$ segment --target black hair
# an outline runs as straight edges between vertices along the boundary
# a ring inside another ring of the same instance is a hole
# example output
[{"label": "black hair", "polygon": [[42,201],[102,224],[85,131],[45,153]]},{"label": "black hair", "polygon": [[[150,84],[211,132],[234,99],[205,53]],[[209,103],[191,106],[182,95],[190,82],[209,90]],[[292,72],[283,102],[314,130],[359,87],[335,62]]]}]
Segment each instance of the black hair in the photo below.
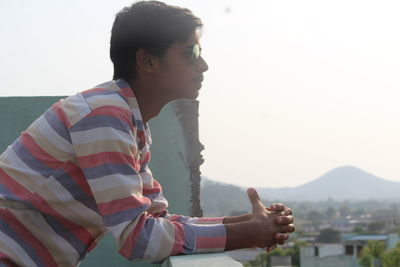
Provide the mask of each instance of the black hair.
[{"label": "black hair", "polygon": [[142,48],[155,55],[161,57],[170,44],[177,42],[182,42],[188,39],[192,33],[203,26],[201,20],[192,13],[189,9],[168,5],[162,2],[156,1],[140,1],[133,4],[129,7],[125,7],[117,14],[112,28],[110,46],[110,56],[114,66],[114,72],[113,79],[117,79],[121,78],[127,80],[135,77],[136,71],[136,54],[137,50]]}]

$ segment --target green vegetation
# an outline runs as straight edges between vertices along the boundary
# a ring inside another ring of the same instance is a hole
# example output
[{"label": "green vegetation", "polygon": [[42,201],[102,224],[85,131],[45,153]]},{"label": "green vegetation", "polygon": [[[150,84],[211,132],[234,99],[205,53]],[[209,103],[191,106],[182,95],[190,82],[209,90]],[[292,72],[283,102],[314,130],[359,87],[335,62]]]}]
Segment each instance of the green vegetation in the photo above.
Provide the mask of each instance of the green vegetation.
[{"label": "green vegetation", "polygon": [[305,246],[307,246],[307,243],[303,242],[295,242],[293,246],[294,247],[284,248],[277,248],[270,253],[262,253],[258,255],[256,259],[245,264],[244,265],[244,266],[249,267],[257,266],[258,267],[270,267],[271,265],[271,256],[291,256],[292,262],[292,266],[297,267],[301,266],[300,265],[300,247]]},{"label": "green vegetation", "polygon": [[359,261],[360,265],[364,267],[381,267],[381,262],[382,254],[383,254],[385,250],[385,246],[383,242],[381,241],[369,241],[367,245],[362,249]]},{"label": "green vegetation", "polygon": [[385,267],[400,266],[400,244],[398,244],[396,248],[391,250],[385,251],[382,256],[382,266]]},{"label": "green vegetation", "polygon": [[359,260],[359,264],[363,267],[391,267],[400,266],[400,242],[395,249],[385,251],[384,243],[380,241],[369,241],[367,245],[362,250]]}]

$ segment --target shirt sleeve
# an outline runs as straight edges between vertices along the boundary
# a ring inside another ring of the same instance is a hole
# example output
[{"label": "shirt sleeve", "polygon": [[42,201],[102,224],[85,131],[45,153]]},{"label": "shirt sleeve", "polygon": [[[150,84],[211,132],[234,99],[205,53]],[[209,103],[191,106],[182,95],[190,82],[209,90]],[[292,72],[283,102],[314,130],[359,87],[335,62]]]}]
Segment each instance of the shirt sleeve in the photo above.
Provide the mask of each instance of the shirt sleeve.
[{"label": "shirt sleeve", "polygon": [[171,255],[200,253],[205,252],[215,252],[224,250],[226,239],[226,231],[224,225],[218,224],[200,225],[153,216],[147,211],[151,205],[152,199],[143,195],[143,183],[139,173],[140,167],[140,159],[135,137],[136,129],[132,122],[132,114],[128,111],[121,108],[108,106],[95,109],[83,119],[70,128],[70,134],[78,162],[87,180],[97,204],[99,213],[102,217],[104,226],[111,232],[117,241],[119,252],[128,260],[141,259],[153,262],[159,262]]}]

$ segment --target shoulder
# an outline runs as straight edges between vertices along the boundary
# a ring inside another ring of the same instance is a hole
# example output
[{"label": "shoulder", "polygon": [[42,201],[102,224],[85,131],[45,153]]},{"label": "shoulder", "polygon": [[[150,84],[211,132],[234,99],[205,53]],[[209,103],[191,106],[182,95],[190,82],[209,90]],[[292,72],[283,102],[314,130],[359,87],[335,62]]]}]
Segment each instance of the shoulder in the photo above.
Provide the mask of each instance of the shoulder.
[{"label": "shoulder", "polygon": [[114,81],[110,81],[99,85],[91,89],[84,91],[80,93],[86,101],[91,109],[92,110],[106,106],[111,107],[118,107],[125,110],[130,111],[129,105],[126,98],[121,94],[121,90],[118,86]]},{"label": "shoulder", "polygon": [[132,120],[132,113],[126,100],[120,92],[119,88],[111,82],[107,82],[88,90],[83,91],[74,95],[61,100],[59,105],[61,105],[69,122],[70,127],[72,127],[84,119],[89,117],[98,116],[108,116],[120,118],[128,122]]}]

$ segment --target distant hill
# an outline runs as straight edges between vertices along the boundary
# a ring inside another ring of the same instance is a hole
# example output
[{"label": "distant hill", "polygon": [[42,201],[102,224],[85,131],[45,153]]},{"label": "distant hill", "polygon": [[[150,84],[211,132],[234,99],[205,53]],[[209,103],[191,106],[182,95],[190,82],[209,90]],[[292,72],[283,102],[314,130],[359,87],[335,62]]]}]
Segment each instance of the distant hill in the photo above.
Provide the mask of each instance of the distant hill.
[{"label": "distant hill", "polygon": [[248,200],[247,195],[243,188],[236,186],[228,184],[215,182],[202,176],[201,203],[202,207],[204,211],[204,215],[208,217],[231,215],[233,213],[242,213],[250,210],[251,208]]},{"label": "distant hill", "polygon": [[[305,214],[313,210],[322,212],[331,207],[337,207],[346,206],[354,210],[360,209],[369,210],[380,210],[386,208],[392,209],[391,203],[400,203],[400,183],[384,180],[355,167],[346,166],[335,169],[308,183],[297,187],[279,188],[275,189],[269,188],[257,188],[263,203],[267,204],[276,201],[281,201],[295,210],[297,215],[301,212]],[[244,212],[250,212],[251,208],[246,193],[246,188],[224,183],[216,182],[206,177],[202,177],[202,182],[201,199],[204,215],[209,217],[236,214]]]},{"label": "distant hill", "polygon": [[400,182],[389,181],[375,176],[355,167],[349,166],[344,166],[332,170],[318,178],[306,184],[296,187],[274,188],[257,188],[261,196],[269,199],[290,201],[316,201],[331,198],[335,200],[366,200],[370,199],[395,200],[400,200]]}]

